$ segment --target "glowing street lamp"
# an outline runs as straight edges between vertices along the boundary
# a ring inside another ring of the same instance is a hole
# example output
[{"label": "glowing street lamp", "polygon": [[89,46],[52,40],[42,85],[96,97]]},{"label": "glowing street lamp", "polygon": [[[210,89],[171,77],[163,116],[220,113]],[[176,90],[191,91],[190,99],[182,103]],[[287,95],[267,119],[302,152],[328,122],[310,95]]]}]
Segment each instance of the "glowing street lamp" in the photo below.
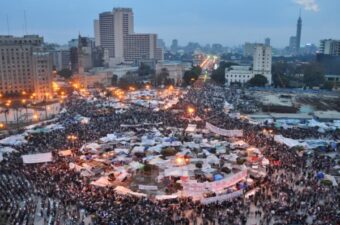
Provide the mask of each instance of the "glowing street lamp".
[{"label": "glowing street lamp", "polygon": [[36,121],[39,119],[39,115],[36,113],[33,115],[33,119]]},{"label": "glowing street lamp", "polygon": [[0,123],[0,129],[4,129],[5,128],[5,124],[4,123]]},{"label": "glowing street lamp", "polygon": [[193,115],[195,113],[195,109],[192,107],[188,107],[187,112],[191,115]]}]

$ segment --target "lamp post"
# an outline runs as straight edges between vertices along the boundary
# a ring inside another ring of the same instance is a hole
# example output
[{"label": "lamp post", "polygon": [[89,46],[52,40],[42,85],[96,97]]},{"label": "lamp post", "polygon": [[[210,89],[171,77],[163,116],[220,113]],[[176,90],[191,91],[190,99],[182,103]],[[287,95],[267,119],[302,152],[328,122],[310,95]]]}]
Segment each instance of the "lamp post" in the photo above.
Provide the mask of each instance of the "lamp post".
[{"label": "lamp post", "polygon": [[73,149],[75,146],[74,145],[75,141],[79,138],[78,137],[72,134],[73,135],[69,135],[67,136],[67,140],[69,140],[72,144]]}]

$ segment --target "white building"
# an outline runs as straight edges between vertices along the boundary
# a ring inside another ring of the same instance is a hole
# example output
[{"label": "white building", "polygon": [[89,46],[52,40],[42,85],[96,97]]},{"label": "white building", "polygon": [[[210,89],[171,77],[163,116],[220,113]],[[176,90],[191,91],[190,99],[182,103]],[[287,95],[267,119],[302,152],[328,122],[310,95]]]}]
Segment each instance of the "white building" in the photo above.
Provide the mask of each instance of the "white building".
[{"label": "white building", "polygon": [[320,53],[327,55],[338,56],[340,56],[340,40],[326,39],[320,41]]},{"label": "white building", "polygon": [[272,76],[271,72],[272,62],[272,51],[271,47],[263,44],[257,44],[255,47],[253,57],[253,66],[233,66],[230,68],[226,68],[225,74],[226,82],[229,86],[231,83],[238,82],[242,84],[247,82],[256,75],[258,74],[262,75],[266,77],[268,81],[268,85],[272,84]]},{"label": "white building", "polygon": [[267,78],[269,86],[272,82],[272,76],[271,72],[272,64],[272,49],[270,46],[262,45],[257,45],[255,48],[255,50],[253,58],[253,71],[254,75],[259,74],[264,76]]},{"label": "white building", "polygon": [[5,94],[19,94],[23,92],[30,93],[36,93],[37,98],[41,99],[47,94],[51,95],[52,64],[53,66],[52,55],[42,50],[43,38],[36,35],[26,35],[22,37],[4,36],[0,36],[0,93]]},{"label": "white building", "polygon": [[225,76],[226,80],[226,83],[229,85],[233,83],[239,83],[243,84],[250,80],[252,77],[253,79],[254,74],[252,70],[251,66],[231,66],[230,68],[226,68]]}]

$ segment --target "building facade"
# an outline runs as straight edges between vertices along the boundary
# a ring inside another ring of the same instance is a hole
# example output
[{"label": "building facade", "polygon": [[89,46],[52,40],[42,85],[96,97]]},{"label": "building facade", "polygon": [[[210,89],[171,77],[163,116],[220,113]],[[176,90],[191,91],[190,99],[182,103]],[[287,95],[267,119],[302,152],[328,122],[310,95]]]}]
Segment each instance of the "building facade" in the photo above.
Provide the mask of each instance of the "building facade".
[{"label": "building facade", "polygon": [[56,70],[59,71],[63,69],[70,69],[70,62],[71,64],[70,57],[70,50],[57,50],[52,52],[53,60],[53,64]]},{"label": "building facade", "polygon": [[238,83],[243,84],[247,82],[251,79],[257,74],[262,75],[267,78],[268,82],[268,86],[272,84],[272,76],[271,72],[272,62],[272,51],[271,47],[264,44],[257,44],[254,49],[253,58],[253,65],[251,66],[248,65],[244,66],[233,66],[229,68],[226,68],[225,75],[226,80],[226,84]]},{"label": "building facade", "polygon": [[340,40],[326,39],[320,41],[320,47],[319,52],[322,54],[334,56],[340,56]]},{"label": "building facade", "polygon": [[22,37],[4,36],[0,36],[0,93],[7,95],[20,94],[24,92],[29,93],[35,93],[37,98],[41,99],[48,95],[52,95],[51,89],[52,79],[52,70],[53,64],[52,55],[49,53],[44,51],[42,47],[43,42],[43,38],[36,35],[26,35]]},{"label": "building facade", "polygon": [[138,34],[134,33],[134,17],[132,9],[128,8],[114,8],[112,12],[104,12],[99,15],[99,22],[95,29],[100,31],[96,35],[100,40],[100,46],[107,51],[108,58],[105,59],[106,62],[113,62],[117,64],[124,62],[131,62],[142,59],[149,60],[151,59],[156,60],[161,60],[162,58],[158,58],[160,55],[161,49],[157,47],[157,34]]},{"label": "building facade", "polygon": [[238,83],[243,84],[247,82],[252,78],[253,78],[254,74],[252,70],[251,66],[231,66],[230,68],[226,68],[225,76],[226,80],[226,84],[230,85],[230,84],[234,83]]}]

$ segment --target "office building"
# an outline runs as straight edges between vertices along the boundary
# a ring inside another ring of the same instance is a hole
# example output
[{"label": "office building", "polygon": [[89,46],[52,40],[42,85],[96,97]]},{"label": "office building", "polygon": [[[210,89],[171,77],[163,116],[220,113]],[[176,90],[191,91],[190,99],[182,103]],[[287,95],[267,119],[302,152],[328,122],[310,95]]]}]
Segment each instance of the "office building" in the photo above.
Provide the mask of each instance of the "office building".
[{"label": "office building", "polygon": [[94,20],[94,32],[95,42],[95,46],[97,47],[101,45],[100,42],[100,24],[98,19]]},{"label": "office building", "polygon": [[243,85],[251,79],[253,78],[254,74],[252,70],[251,66],[231,66],[230,68],[226,68],[225,75],[226,83],[229,85],[233,83],[239,83]]},{"label": "office building", "polygon": [[160,50],[157,46],[157,34],[140,34],[134,33],[134,17],[132,9],[128,8],[116,8],[111,12],[104,12],[99,15],[99,25],[95,26],[98,31],[99,29],[99,35],[95,35],[100,38],[100,45],[104,50],[104,56],[106,51],[108,57],[105,57],[105,61],[108,65],[112,63],[117,64],[124,62],[133,62],[137,60],[160,60],[159,55]]},{"label": "office building", "polygon": [[243,84],[247,82],[256,75],[262,75],[267,78],[269,86],[272,82],[272,76],[271,72],[272,62],[272,51],[271,47],[263,44],[256,44],[254,48],[253,59],[253,65],[251,66],[247,65],[243,66],[244,65],[238,66],[233,66],[229,68],[226,68],[225,74],[226,82],[229,85],[233,83],[238,83]]},{"label": "office building", "polygon": [[269,46],[261,45],[257,45],[255,48],[255,50],[253,58],[253,71],[254,75],[259,74],[260,74],[266,77],[270,85],[272,82],[272,76],[271,72],[272,64],[272,48]]},{"label": "office building", "polygon": [[53,61],[53,65],[57,71],[59,71],[65,69],[70,69],[70,63],[71,65],[70,56],[70,50],[57,50],[52,52]]},{"label": "office building", "polygon": [[178,44],[178,40],[177,39],[173,39],[175,40],[172,40],[172,43],[170,48],[172,52],[177,52],[179,48]]},{"label": "office building", "polygon": [[334,56],[340,56],[340,40],[326,39],[320,41],[320,47],[319,52],[322,54]]},{"label": "office building", "polygon": [[51,96],[52,74],[52,66],[53,68],[52,55],[49,53],[44,51],[42,47],[43,43],[43,38],[36,35],[26,35],[22,37],[4,36],[0,36],[0,93],[7,95],[16,94],[20,94],[24,92],[29,93],[35,93],[37,98],[38,99],[42,99],[48,95]]}]

